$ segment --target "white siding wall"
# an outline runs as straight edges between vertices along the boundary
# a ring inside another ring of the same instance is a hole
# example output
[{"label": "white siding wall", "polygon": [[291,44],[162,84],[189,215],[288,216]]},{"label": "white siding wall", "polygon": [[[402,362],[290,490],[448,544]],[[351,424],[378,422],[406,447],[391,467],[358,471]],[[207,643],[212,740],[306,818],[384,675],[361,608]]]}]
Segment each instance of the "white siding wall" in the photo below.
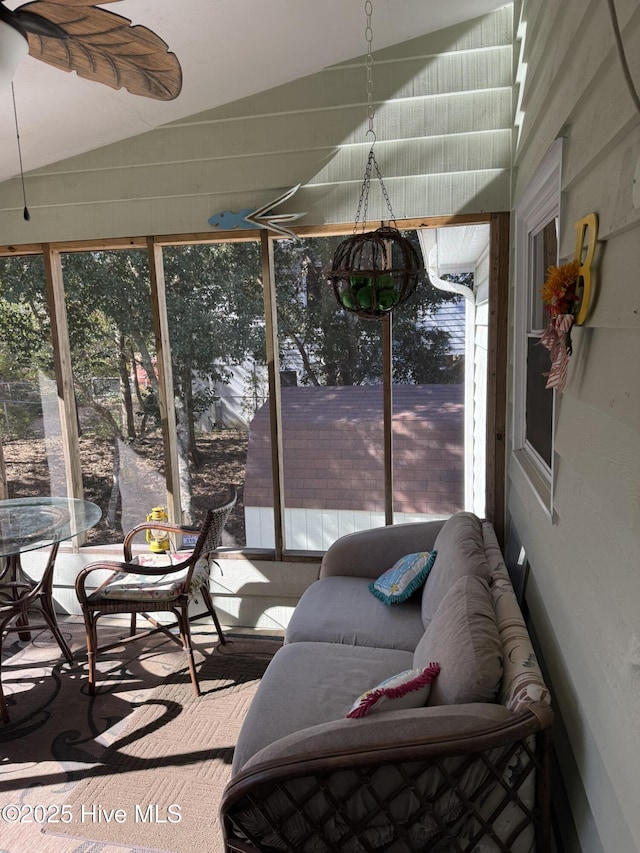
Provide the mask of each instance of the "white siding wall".
[{"label": "white siding wall", "polygon": [[[285,508],[285,540],[287,549],[301,551],[324,551],[338,538],[351,533],[385,525],[385,513],[353,510]],[[245,507],[245,522],[247,545],[256,548],[274,548],[273,507]],[[394,512],[394,524],[421,522],[443,517],[414,513]]]},{"label": "white siding wall", "polygon": [[[637,784],[640,753],[640,395],[638,377],[640,358],[640,211],[633,204],[633,183],[640,156],[640,121],[624,83],[605,2],[576,0],[524,0],[522,4],[519,110],[514,202],[521,196],[553,138],[564,135],[560,253],[562,262],[573,258],[576,221],[593,210],[599,216],[599,241],[595,261],[595,303],[585,326],[573,333],[574,350],[565,391],[558,401],[553,520],[543,511],[520,468],[509,461],[508,508],[532,564],[527,596],[532,620],[554,691],[558,718],[556,738],[571,810],[559,813],[566,833],[574,822],[580,847],[586,851],[640,851],[640,815]],[[635,84],[640,87],[640,8],[636,0],[615,0]]]},{"label": "white siding wall", "polygon": [[486,430],[488,333],[489,312],[488,308],[489,288],[489,248],[487,244],[487,249],[479,259],[474,274],[474,307],[469,312],[473,317],[473,365],[466,365],[466,370],[473,370],[472,381],[473,405],[469,414],[472,419],[471,429],[473,438],[472,442],[471,457],[473,468],[473,487],[470,508],[482,518],[486,514]]},{"label": "white siding wall", "polygon": [[[27,174],[25,179],[32,222],[23,222],[20,180],[0,184],[0,244],[206,232],[212,230],[206,221],[212,214],[262,205],[290,186],[304,185],[287,205],[288,211],[306,211],[305,225],[354,221],[369,146],[364,62],[362,58],[115,144]],[[507,6],[495,13],[374,53],[376,154],[397,218],[509,209],[512,103],[512,8]],[[389,217],[377,186],[371,194],[369,220]]]}]

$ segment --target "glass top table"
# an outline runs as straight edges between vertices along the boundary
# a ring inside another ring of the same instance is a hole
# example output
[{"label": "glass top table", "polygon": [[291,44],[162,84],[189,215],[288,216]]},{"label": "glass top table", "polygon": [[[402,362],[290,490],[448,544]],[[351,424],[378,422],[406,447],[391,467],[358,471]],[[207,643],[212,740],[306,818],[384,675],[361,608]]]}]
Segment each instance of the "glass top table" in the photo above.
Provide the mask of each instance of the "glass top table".
[{"label": "glass top table", "polygon": [[[58,627],[52,593],[54,563],[61,543],[93,527],[101,519],[102,511],[96,504],[85,500],[56,497],[33,497],[0,500],[0,555],[3,564],[0,570],[0,640],[6,631],[17,631],[20,639],[29,641],[32,629],[49,628],[64,655],[70,663],[74,658]],[[22,569],[20,557],[22,553],[46,547],[51,548],[41,579],[33,580]],[[0,718],[8,721],[8,712],[0,684]],[[33,621],[36,616],[42,621]]]},{"label": "glass top table", "polygon": [[95,526],[101,518],[102,511],[96,504],[84,500],[56,497],[31,497],[24,498],[0,500],[0,556],[9,556],[40,548],[67,540]]}]

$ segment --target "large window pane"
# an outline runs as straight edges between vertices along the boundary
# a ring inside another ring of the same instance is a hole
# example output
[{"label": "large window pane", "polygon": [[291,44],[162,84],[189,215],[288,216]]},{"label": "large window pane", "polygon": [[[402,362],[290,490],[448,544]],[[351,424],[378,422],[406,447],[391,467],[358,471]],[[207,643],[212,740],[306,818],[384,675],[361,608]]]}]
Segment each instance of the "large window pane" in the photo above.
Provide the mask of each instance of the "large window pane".
[{"label": "large window pane", "polygon": [[323,550],[345,533],[384,524],[384,480],[381,324],[376,321],[364,320],[338,306],[325,274],[341,237],[278,241],[274,248],[282,393],[282,433],[284,466],[285,538],[287,549]]},{"label": "large window pane", "polygon": [[[223,545],[260,545],[251,533],[252,526],[251,485],[245,491],[245,474],[250,429],[255,421],[266,422],[266,444],[261,448],[270,461],[264,316],[259,249],[257,242],[233,242],[165,248],[163,256],[180,464],[182,509],[184,517],[197,523],[201,521],[206,508],[224,502],[230,483],[238,488],[238,500],[223,536]],[[273,512],[272,508],[266,524],[266,536],[273,541]]]},{"label": "large window pane", "polygon": [[62,263],[73,376],[79,422],[79,439],[85,497],[97,503],[103,511],[102,523],[93,532],[92,543],[120,542],[124,533],[144,520],[154,506],[166,505],[163,450],[159,419],[154,337],[152,327],[147,254],[143,251],[107,251],[65,254]]},{"label": "large window pane", "polygon": [[[393,314],[393,492],[394,522],[399,523],[447,516],[464,508],[464,392],[466,304],[464,297],[438,289],[426,279],[421,281],[412,297]],[[473,286],[473,275],[457,275],[456,279]],[[406,238],[418,241],[414,232],[406,232]]]},{"label": "large window pane", "polygon": [[8,494],[10,498],[67,494],[56,386],[54,378],[50,322],[45,293],[44,270],[41,255],[0,259],[0,426],[6,471]]}]

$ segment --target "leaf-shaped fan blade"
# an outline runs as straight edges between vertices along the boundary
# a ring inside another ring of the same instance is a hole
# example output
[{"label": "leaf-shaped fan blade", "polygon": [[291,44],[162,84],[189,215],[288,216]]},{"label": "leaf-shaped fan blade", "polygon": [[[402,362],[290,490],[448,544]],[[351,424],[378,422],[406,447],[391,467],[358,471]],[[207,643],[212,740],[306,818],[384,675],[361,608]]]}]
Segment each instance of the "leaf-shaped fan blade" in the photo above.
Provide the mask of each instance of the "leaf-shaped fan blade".
[{"label": "leaf-shaped fan blade", "polygon": [[42,0],[37,0],[14,10],[19,21],[21,11],[27,11],[55,23],[65,31],[69,38],[57,40],[27,31],[30,55],[62,70],[75,71],[83,78],[108,85],[115,89],[125,88],[132,94],[162,100],[173,100],[181,92],[182,78],[181,67],[176,57],[161,38],[145,27],[131,24],[131,20],[94,6],[86,0],[65,0],[64,4]]},{"label": "leaf-shaped fan blade", "polygon": [[[80,6],[89,7],[98,5],[95,0],[50,0],[48,1],[56,5],[71,6]],[[121,0],[99,0],[99,5],[107,5],[108,3],[121,2]]]}]

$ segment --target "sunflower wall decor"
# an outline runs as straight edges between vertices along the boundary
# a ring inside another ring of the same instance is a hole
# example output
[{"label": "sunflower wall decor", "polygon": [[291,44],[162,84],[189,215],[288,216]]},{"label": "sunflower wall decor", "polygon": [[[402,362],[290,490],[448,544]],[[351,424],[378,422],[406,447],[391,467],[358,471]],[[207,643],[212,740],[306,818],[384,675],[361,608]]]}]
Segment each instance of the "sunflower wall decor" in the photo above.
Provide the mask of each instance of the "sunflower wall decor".
[{"label": "sunflower wall decor", "polygon": [[[582,325],[588,312],[591,300],[591,269],[597,238],[597,218],[595,213],[591,213],[576,223],[576,244],[575,259],[567,264],[550,267],[546,280],[542,289],[542,300],[549,317],[548,324],[539,341],[549,350],[551,363],[550,371],[544,374],[547,378],[546,388],[554,388],[562,393],[566,381],[569,361],[572,351],[571,331],[574,325]],[[588,239],[584,261],[585,239],[588,232]]]}]

